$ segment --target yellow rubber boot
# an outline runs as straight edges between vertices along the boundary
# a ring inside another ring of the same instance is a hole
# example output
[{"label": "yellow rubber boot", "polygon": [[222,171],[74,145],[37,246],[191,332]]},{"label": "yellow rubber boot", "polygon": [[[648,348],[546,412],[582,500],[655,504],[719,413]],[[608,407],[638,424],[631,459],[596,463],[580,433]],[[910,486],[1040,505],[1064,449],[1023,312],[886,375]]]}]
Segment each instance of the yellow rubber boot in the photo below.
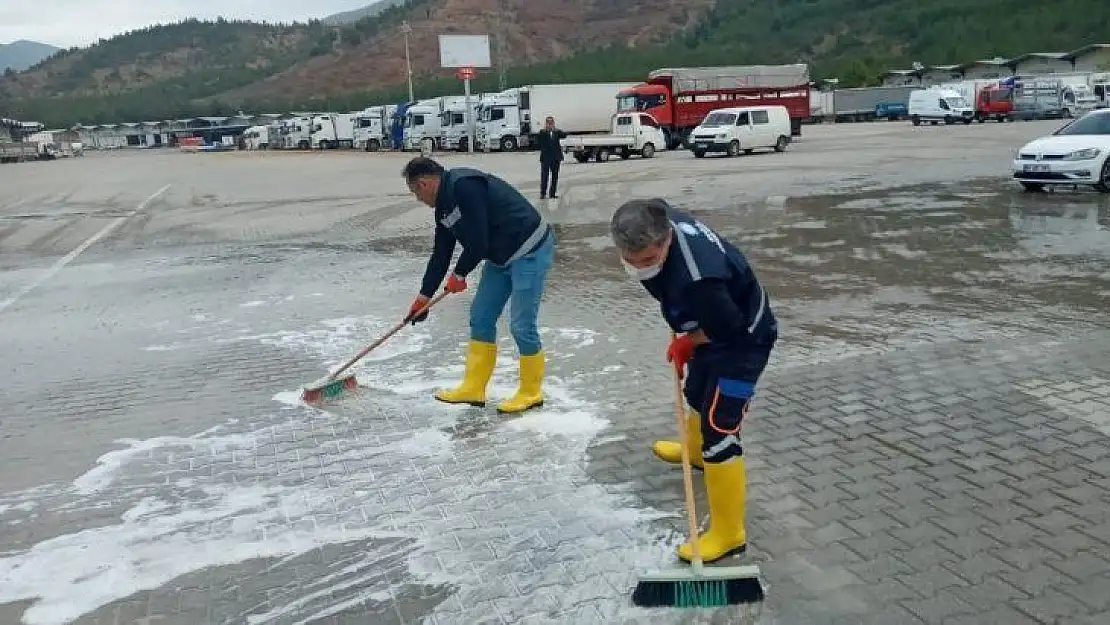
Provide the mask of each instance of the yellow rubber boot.
[{"label": "yellow rubber boot", "polygon": [[[707,490],[710,518],[708,529],[697,538],[699,549],[703,562],[711,562],[727,556],[743,552],[746,547],[745,516],[746,510],[746,477],[744,459],[739,457],[721,464],[710,463],[704,464],[704,480]],[[677,551],[679,557],[688,562],[692,561],[693,555],[692,545],[688,542],[679,547]]]},{"label": "yellow rubber boot", "polygon": [[545,371],[545,352],[541,351],[533,355],[521,356],[519,361],[520,373],[519,390],[510,398],[498,404],[497,410],[502,413],[520,413],[532,408],[542,406],[544,401],[542,391],[542,383]]},{"label": "yellow rubber boot", "polygon": [[[702,452],[703,441],[700,426],[701,416],[695,411],[691,410],[687,414],[685,420],[687,431],[687,436],[690,446],[689,454],[692,467],[699,469],[703,467]],[[679,441],[660,440],[653,443],[652,451],[660,459],[668,463],[681,464],[681,445]]]},{"label": "yellow rubber boot", "polygon": [[440,390],[435,394],[435,398],[440,401],[453,404],[469,404],[475,406],[485,406],[486,400],[486,390],[496,362],[497,348],[496,344],[472,340],[468,344],[464,378],[461,384],[453,389]]}]

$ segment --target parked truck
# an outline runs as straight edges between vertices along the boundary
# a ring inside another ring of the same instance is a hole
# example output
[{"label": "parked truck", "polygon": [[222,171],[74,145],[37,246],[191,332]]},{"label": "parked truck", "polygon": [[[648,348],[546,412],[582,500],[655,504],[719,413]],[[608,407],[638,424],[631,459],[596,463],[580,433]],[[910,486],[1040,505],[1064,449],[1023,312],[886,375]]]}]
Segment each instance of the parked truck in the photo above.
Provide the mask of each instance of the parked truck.
[{"label": "parked truck", "polygon": [[407,116],[407,111],[416,103],[407,101],[396,104],[390,120],[390,140],[392,149],[396,150],[400,150],[404,149],[404,127]]},{"label": "parked truck", "polygon": [[0,142],[0,163],[7,163],[22,162],[32,160],[37,160],[39,157],[39,150],[38,145],[33,143],[13,142]]},{"label": "parked truck", "polygon": [[280,147],[284,149],[309,149],[311,146],[311,130],[313,122],[312,117],[303,115],[293,117],[279,122],[279,134],[281,138],[281,142]]},{"label": "parked truck", "polygon": [[391,117],[396,107],[392,105],[379,105],[369,107],[361,111],[355,116],[354,141],[354,148],[370,152],[377,151],[389,145],[389,132],[391,121]]},{"label": "parked truck", "polygon": [[311,148],[318,149],[354,148],[354,133],[356,113],[330,113],[313,116],[311,133]]},{"label": "parked truck", "polygon": [[1013,82],[1008,80],[988,79],[970,79],[939,84],[933,87],[957,92],[966,100],[971,103],[974,110],[974,119],[981,123],[991,119],[1001,122],[1013,119],[1014,111]]},{"label": "parked truck", "polygon": [[647,81],[624,90],[618,95],[618,112],[642,111],[650,114],[659,121],[668,139],[668,148],[673,149],[686,141],[690,133],[712,110],[724,107],[737,107],[763,105],[781,105],[786,107],[791,117],[792,136],[800,136],[802,121],[810,118],[810,81],[808,64],[791,64],[771,66],[735,66],[658,69],[649,73]]},{"label": "parked truck", "polygon": [[610,134],[593,134],[569,136],[561,141],[562,150],[571,152],[578,162],[584,163],[592,159],[598,162],[607,161],[613,153],[626,160],[636,153],[645,158],[652,158],[657,151],[666,149],[666,138],[657,120],[647,113],[628,112],[611,114]]},{"label": "parked truck", "polygon": [[1098,103],[1098,98],[1090,87],[1075,80],[1062,79],[1058,77],[1045,75],[1034,77],[1017,77],[1013,78],[1014,98],[1014,117],[1022,120],[1039,119],[1070,118],[1078,117],[1095,108]]},{"label": "parked truck", "polygon": [[835,122],[852,122],[873,121],[877,119],[885,119],[896,121],[907,114],[910,92],[915,88],[911,86],[884,86],[880,87],[868,87],[836,89],[832,91],[833,107],[832,115]]},{"label": "parked truck", "polygon": [[405,150],[430,151],[436,148],[439,142],[441,126],[443,121],[442,114],[446,108],[456,106],[465,101],[465,96],[445,96],[423,100],[406,109],[403,141]]},{"label": "parked truck", "polygon": [[[453,150],[463,152],[469,151],[470,134],[465,102],[460,102],[447,105],[442,114],[439,144],[440,150]],[[471,108],[469,120],[476,128],[478,121],[478,114],[482,104],[489,101],[489,97],[481,94],[471,95]]]},{"label": "parked truck", "polygon": [[574,83],[566,84],[531,85],[510,89],[490,96],[479,112],[479,123],[476,131],[478,148],[507,151],[535,147],[535,140],[547,117],[553,117],[559,129],[569,135],[604,134],[610,130],[611,117],[614,111],[614,100],[620,91],[635,83]]}]

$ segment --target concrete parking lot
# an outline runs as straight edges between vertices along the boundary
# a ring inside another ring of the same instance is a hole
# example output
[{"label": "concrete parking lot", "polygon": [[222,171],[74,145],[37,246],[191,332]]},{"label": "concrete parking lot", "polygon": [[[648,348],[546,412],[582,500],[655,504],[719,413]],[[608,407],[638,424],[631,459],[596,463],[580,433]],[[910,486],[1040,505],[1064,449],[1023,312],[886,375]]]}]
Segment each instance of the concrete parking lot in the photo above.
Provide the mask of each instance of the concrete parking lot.
[{"label": "concrete parking lot", "polygon": [[[0,166],[0,410],[0,623],[55,624],[624,623],[900,624],[905,623],[1110,623],[1110,198],[1087,191],[1025,194],[1007,178],[1010,158],[1023,141],[1051,132],[1057,121],[914,128],[903,122],[808,127],[786,153],[699,159],[678,151],[651,159],[563,165],[561,198],[541,205],[558,228],[559,246],[541,321],[551,364],[546,407],[518,418],[435,403],[430,393],[460,376],[469,294],[448,298],[426,323],[406,330],[359,366],[360,394],[318,410],[297,404],[297,391],[400,320],[414,294],[430,244],[431,216],[404,188],[401,154],[116,152],[54,162]],[[640,610],[628,603],[637,570],[674,566],[673,549],[683,537],[681,473],[652,459],[649,442],[674,430],[664,327],[653,301],[621,271],[605,229],[613,208],[635,196],[663,196],[742,245],[771,295],[783,335],[745,431],[751,490],[748,560],[764,570],[769,595],[762,605],[709,611]],[[497,173],[538,198],[538,160],[534,154],[442,155],[447,166],[468,164]],[[492,395],[512,393],[517,369],[506,331]]]}]

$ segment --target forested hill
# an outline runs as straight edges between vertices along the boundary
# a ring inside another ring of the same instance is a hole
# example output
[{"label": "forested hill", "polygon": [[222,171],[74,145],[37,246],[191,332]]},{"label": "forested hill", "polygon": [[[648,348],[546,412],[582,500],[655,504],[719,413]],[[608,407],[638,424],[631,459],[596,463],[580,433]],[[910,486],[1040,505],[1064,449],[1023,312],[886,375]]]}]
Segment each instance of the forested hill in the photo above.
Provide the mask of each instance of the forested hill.
[{"label": "forested hill", "polygon": [[495,69],[483,72],[475,90],[496,89],[502,65],[508,84],[586,80],[639,80],[651,69],[668,66],[794,62],[810,62],[815,76],[837,76],[845,86],[874,81],[883,70],[912,63],[939,64],[1033,52],[1059,52],[1110,40],[1110,3],[1103,0],[928,0],[566,0],[408,0],[375,16],[333,27],[316,20],[305,24],[271,25],[223,20],[156,26],[118,36],[85,49],[63,51],[24,72],[0,79],[0,114],[55,125],[226,114],[239,110],[278,111],[301,109],[349,110],[404,97],[403,19],[411,23],[410,47],[419,98],[459,91],[450,71],[438,68],[438,33],[490,33],[495,39]]}]

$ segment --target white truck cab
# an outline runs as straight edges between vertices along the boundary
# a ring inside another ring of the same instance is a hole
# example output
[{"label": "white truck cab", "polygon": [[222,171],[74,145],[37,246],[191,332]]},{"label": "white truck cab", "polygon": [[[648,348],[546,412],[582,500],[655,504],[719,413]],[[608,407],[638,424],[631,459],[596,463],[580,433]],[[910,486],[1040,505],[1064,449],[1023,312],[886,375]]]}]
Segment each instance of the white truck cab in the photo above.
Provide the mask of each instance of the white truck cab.
[{"label": "white truck cab", "polygon": [[441,97],[420,101],[406,110],[403,129],[403,143],[405,151],[422,151],[426,148],[429,152],[433,150],[438,142],[441,120]]},{"label": "white truck cab", "polygon": [[389,114],[388,107],[379,105],[366,108],[361,111],[355,116],[354,139],[354,148],[370,152],[379,150],[385,145],[388,126]]},{"label": "white truck cab", "polygon": [[[469,138],[465,101],[464,97],[462,102],[451,102],[445,106],[442,114],[439,147],[443,150],[454,150],[467,153]],[[470,119],[474,124],[476,129],[478,122],[478,114],[482,103],[487,100],[479,95],[472,95]]]},{"label": "white truck cab", "polygon": [[958,92],[951,89],[935,88],[916,89],[910,93],[908,104],[908,112],[911,122],[915,126],[919,126],[923,120],[935,125],[942,121],[946,124],[953,124],[959,121],[969,125],[975,118],[974,106]]},{"label": "white truck cab", "polygon": [[479,116],[476,128],[477,146],[494,150],[512,151],[520,147],[521,128],[526,119],[522,120],[519,102],[520,89],[513,88],[486,97],[484,102],[479,108]]},{"label": "white truck cab", "polygon": [[280,121],[279,134],[281,138],[281,147],[284,149],[309,149],[311,146],[311,130],[313,121],[311,117],[303,116],[299,116]]},{"label": "white truck cab", "polygon": [[348,113],[332,113],[312,117],[311,140],[311,148],[318,149],[352,148],[354,144],[354,131],[356,114]]},{"label": "white truck cab", "polygon": [[788,110],[782,105],[735,107],[716,109],[710,112],[690,134],[688,141],[689,148],[696,158],[703,158],[708,152],[723,153],[731,157],[736,156],[742,151],[748,155],[756,149],[771,149],[778,152],[784,151],[791,141],[791,124]]},{"label": "white truck cab", "polygon": [[270,127],[264,125],[257,125],[248,128],[242,135],[245,150],[265,150],[269,148]]}]

